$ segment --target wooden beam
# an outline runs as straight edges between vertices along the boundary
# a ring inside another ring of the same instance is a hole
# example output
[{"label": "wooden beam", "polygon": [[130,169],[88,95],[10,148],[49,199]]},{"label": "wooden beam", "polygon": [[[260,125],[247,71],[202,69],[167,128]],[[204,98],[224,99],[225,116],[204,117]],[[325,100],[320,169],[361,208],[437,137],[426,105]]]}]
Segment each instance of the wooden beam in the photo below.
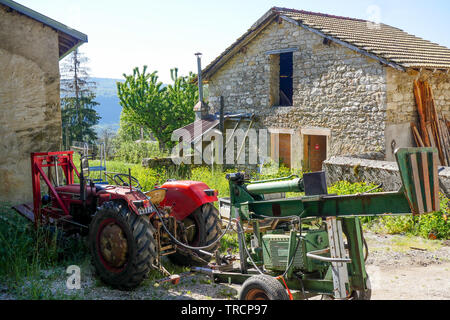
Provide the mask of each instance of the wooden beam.
[{"label": "wooden beam", "polygon": [[292,48],[280,49],[276,50],[272,50],[265,52],[266,55],[270,55],[277,54],[287,53],[299,51],[299,49],[298,47],[294,47]]}]

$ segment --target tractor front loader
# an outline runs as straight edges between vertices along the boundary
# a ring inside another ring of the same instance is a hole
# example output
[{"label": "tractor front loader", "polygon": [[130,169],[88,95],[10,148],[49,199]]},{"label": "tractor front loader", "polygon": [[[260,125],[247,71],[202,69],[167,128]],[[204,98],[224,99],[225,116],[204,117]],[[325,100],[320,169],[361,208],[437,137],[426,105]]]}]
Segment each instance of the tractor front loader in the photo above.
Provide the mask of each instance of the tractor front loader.
[{"label": "tractor front loader", "polygon": [[[57,152],[31,153],[31,162],[33,197],[33,204],[26,204],[13,207],[21,214],[35,223],[36,227],[55,225],[67,234],[80,233],[88,236],[88,242],[93,264],[98,275],[105,283],[117,288],[127,290],[134,288],[140,284],[153,267],[165,271],[160,258],[167,255],[175,262],[185,265],[206,265],[219,245],[220,224],[217,211],[213,204],[217,199],[217,191],[210,189],[205,183],[193,181],[169,181],[162,186],[146,192],[142,191],[138,180],[129,173],[106,173],[109,183],[97,184],[93,179],[89,179],[89,156],[81,156],[81,169],[79,173],[73,162],[73,151]],[[41,181],[45,182],[48,192],[41,187]],[[80,182],[75,184],[75,174]],[[205,250],[195,250],[196,246]]]},{"label": "tractor front loader", "polygon": [[[342,196],[328,194],[324,172],[305,174],[302,179],[290,177],[265,181],[250,181],[244,173],[227,174],[230,190],[230,217],[235,223],[238,235],[240,264],[231,269],[225,270],[218,268],[195,268],[196,271],[208,274],[217,282],[234,283],[243,284],[238,297],[243,300],[260,300],[307,299],[314,296],[321,296],[326,299],[371,299],[371,285],[365,266],[367,255],[367,248],[359,216],[401,215],[413,213],[415,215],[439,211],[439,186],[437,166],[437,150],[430,148],[411,148],[397,150],[396,155],[403,186],[398,192],[367,193]],[[297,198],[274,198],[273,193],[305,192],[305,196]],[[246,243],[245,232],[251,233],[250,249]]]}]

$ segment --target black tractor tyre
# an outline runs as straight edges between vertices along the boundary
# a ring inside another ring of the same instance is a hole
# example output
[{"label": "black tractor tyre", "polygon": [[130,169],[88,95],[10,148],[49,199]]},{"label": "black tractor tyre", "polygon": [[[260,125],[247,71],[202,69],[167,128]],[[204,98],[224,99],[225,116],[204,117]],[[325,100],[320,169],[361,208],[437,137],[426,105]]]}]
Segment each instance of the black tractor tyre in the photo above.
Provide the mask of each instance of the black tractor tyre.
[{"label": "black tractor tyre", "polygon": [[239,300],[289,300],[289,296],[285,287],[277,280],[275,278],[268,275],[255,275],[247,279],[243,284],[239,292]]},{"label": "black tractor tyre", "polygon": [[154,237],[155,231],[154,227],[150,224],[147,216],[140,216],[130,211],[127,204],[121,202],[111,201],[103,204],[97,211],[89,227],[89,246],[91,254],[92,263],[97,274],[103,282],[115,288],[122,290],[131,290],[138,286],[146,277],[149,271],[153,268],[153,264],[157,256],[156,241]]},{"label": "black tractor tyre", "polygon": [[[188,245],[194,247],[203,247],[213,243],[221,234],[221,225],[217,209],[210,203],[206,203],[195,210],[193,213],[183,220],[187,226],[187,228],[194,228],[195,231],[190,242],[188,238]],[[206,264],[211,260],[211,257],[196,251],[195,252],[198,256],[206,262],[200,261],[196,259],[186,252],[187,251],[182,249],[168,256],[169,260],[173,263],[182,266],[202,266]],[[212,253],[220,246],[220,241],[210,247],[203,250]],[[186,222],[190,221],[191,225]]]}]

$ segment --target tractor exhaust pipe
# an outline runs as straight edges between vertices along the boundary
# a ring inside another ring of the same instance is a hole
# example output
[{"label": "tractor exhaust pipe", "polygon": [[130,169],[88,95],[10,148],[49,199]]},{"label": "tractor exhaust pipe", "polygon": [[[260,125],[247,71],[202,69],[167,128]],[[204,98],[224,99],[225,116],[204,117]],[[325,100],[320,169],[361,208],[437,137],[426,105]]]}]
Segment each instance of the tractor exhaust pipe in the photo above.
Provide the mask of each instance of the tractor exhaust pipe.
[{"label": "tractor exhaust pipe", "polygon": [[201,105],[201,118],[204,119],[208,114],[207,106],[204,101],[203,94],[203,83],[202,76],[201,61],[202,53],[198,52],[194,54],[197,58],[198,75],[198,79],[199,100]]}]

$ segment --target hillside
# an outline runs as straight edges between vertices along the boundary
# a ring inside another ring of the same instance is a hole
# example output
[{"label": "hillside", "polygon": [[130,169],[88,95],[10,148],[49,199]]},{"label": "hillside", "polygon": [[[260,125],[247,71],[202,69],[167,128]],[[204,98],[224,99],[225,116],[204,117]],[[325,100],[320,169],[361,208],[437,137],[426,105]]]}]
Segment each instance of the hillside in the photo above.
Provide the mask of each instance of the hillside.
[{"label": "hillside", "polygon": [[99,78],[92,78],[92,81],[96,82],[97,86],[96,93],[96,100],[99,104],[96,109],[101,117],[98,127],[100,128],[106,126],[110,127],[114,129],[118,129],[119,127],[120,116],[122,108],[119,103],[119,99],[117,95],[117,89],[116,82],[124,80],[119,79]]}]

